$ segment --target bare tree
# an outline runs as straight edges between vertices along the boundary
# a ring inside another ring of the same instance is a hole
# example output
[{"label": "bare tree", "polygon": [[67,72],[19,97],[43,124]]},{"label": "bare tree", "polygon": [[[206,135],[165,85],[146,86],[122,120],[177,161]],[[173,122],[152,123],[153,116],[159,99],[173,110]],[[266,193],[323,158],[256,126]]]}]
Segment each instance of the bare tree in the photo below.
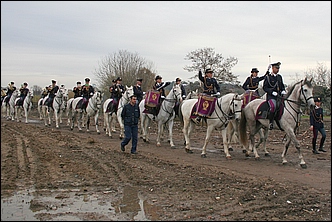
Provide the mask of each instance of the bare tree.
[{"label": "bare tree", "polygon": [[125,50],[121,50],[118,52],[112,53],[101,60],[98,70],[95,70],[95,76],[97,77],[98,87],[101,91],[105,92],[107,96],[109,92],[109,88],[112,84],[112,80],[117,78],[121,76],[123,85],[128,85],[128,86],[136,84],[136,78],[143,78],[143,86],[143,90],[147,90],[144,87],[148,87],[149,80],[153,81],[155,75],[153,71],[152,72],[153,62],[147,61],[136,53],[131,53]]},{"label": "bare tree", "polygon": [[238,84],[241,83],[237,80],[238,76],[236,76],[232,73],[231,69],[237,64],[238,60],[237,58],[233,57],[224,58],[221,54],[215,52],[213,48],[205,48],[201,49],[198,49],[188,53],[185,57],[186,60],[192,60],[192,65],[185,66],[184,69],[190,72],[195,72],[195,74],[192,78],[197,78],[199,69],[205,70],[208,68],[214,69],[214,76],[218,82],[225,82]]},{"label": "bare tree", "polygon": [[327,109],[331,114],[331,70],[327,68],[327,66],[323,63],[319,63],[318,61],[316,69],[311,68],[306,71],[305,72],[305,76],[308,78],[313,78],[314,90],[314,95],[322,97],[323,101],[323,105],[325,109]]},{"label": "bare tree", "polygon": [[34,95],[41,95],[42,91],[42,87],[41,87],[37,85],[33,85],[31,88],[31,90],[32,90]]}]

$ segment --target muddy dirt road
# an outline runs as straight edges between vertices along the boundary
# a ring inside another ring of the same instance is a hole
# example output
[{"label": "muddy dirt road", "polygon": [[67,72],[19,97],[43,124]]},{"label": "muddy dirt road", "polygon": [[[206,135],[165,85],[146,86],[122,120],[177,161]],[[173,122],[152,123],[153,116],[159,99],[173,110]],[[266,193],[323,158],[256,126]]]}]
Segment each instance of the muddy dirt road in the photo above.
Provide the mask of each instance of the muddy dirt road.
[{"label": "muddy dirt road", "polygon": [[[268,146],[271,156],[265,158],[263,150],[259,148],[260,160],[255,160],[254,156],[245,157],[240,146],[233,146],[232,159],[226,160],[222,147],[221,132],[215,132],[207,150],[207,158],[201,158],[200,154],[205,136],[205,126],[201,127],[197,126],[193,138],[194,154],[185,153],[180,122],[176,121],[174,128],[174,141],[177,147],[173,150],[165,140],[160,148],[155,146],[155,122],[151,127],[151,143],[145,143],[140,139],[138,145],[138,155],[131,155],[129,145],[124,153],[120,149],[119,133],[114,133],[111,139],[104,132],[97,134],[92,126],[89,133],[84,130],[80,133],[76,127],[72,132],[66,124],[66,118],[59,129],[55,129],[55,124],[46,128],[38,118],[36,111],[32,111],[29,124],[8,121],[1,117],[1,220],[131,220],[239,220],[291,220],[295,221],[314,220],[331,221],[331,142],[330,119],[326,118],[325,124],[328,136],[325,145],[327,152],[315,156],[311,151],[311,134],[308,130],[308,119],[303,119],[298,136],[302,145],[302,149],[308,168],[303,170],[299,164],[298,153],[292,144],[287,155],[288,164],[282,166],[283,133],[273,129],[268,140]],[[99,126],[102,130],[102,117]]]}]

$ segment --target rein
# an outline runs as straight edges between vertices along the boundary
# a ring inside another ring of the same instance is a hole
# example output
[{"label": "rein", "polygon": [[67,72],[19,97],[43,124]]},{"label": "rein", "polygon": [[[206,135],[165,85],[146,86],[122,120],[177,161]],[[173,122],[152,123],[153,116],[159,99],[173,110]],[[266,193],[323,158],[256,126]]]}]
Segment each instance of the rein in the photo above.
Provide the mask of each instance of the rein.
[{"label": "rein", "polygon": [[[173,98],[165,98],[161,105],[162,110],[166,112],[168,115],[169,113],[169,116],[166,122],[164,123],[166,123],[170,120],[173,115],[174,108],[175,104],[178,99],[178,95],[174,93],[174,89],[172,90],[173,96]],[[171,111],[168,111],[164,105],[163,106],[164,102],[166,102],[175,103],[172,106]],[[181,96],[181,93],[178,94]]]}]

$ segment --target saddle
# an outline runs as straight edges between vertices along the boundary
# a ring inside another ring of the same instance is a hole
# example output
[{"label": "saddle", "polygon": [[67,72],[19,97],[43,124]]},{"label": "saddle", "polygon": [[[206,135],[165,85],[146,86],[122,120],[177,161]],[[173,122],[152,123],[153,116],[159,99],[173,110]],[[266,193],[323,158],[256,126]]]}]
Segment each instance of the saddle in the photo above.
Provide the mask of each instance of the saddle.
[{"label": "saddle", "polygon": [[260,97],[257,92],[258,91],[251,90],[247,90],[244,94],[243,96],[244,98],[243,97],[242,110],[249,102],[258,98],[260,98]]},{"label": "saddle", "polygon": [[200,95],[197,102],[194,106],[195,108],[194,115],[199,116],[197,115],[204,117],[210,117],[213,112],[214,112],[215,108],[215,101],[218,99],[214,97],[209,95]]},{"label": "saddle", "polygon": [[[267,119],[269,118],[270,110],[270,106],[268,102],[269,101],[263,101],[259,106],[256,112],[255,119],[255,120],[262,119]],[[274,119],[276,122],[279,128],[282,129],[280,126],[279,120],[280,120],[283,114],[284,110],[284,99],[281,100],[277,100],[277,105],[276,109],[274,113]]]},{"label": "saddle", "polygon": [[111,102],[108,103],[106,110],[107,113],[112,113],[117,111],[118,110],[118,106],[119,102],[113,99],[112,98]]}]

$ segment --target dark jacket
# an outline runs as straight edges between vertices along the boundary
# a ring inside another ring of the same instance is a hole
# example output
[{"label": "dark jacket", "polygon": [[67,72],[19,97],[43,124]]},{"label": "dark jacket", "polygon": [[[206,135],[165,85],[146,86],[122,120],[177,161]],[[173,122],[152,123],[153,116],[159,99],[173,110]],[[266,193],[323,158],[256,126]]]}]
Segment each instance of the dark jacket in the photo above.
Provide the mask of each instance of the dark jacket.
[{"label": "dark jacket", "polygon": [[181,90],[181,94],[183,99],[187,96],[186,94],[185,87],[181,84],[180,83]]},{"label": "dark jacket", "polygon": [[113,84],[110,88],[111,96],[110,98],[120,100],[120,99],[125,91],[125,90],[124,86],[120,84],[121,85],[116,84],[114,86]]},{"label": "dark jacket", "polygon": [[143,98],[143,91],[141,87],[141,86],[136,85],[133,87],[134,95],[136,95],[138,101],[140,102]]},{"label": "dark jacket", "polygon": [[84,85],[82,88],[82,94],[83,98],[88,99],[92,97],[94,93],[94,89],[93,86],[89,85],[89,86]]},{"label": "dark jacket", "polygon": [[81,97],[82,97],[83,93],[83,90],[81,86],[81,88],[75,87],[73,89],[74,94],[74,98]]},{"label": "dark jacket", "polygon": [[321,107],[315,106],[315,107],[310,113],[310,125],[314,126],[314,128],[321,129],[319,128],[324,128],[323,117],[323,109]]},{"label": "dark jacket", "polygon": [[153,85],[153,89],[158,91],[162,94],[159,95],[166,97],[164,88],[168,86],[169,84],[170,86],[170,82],[160,82],[162,83],[155,82],[154,87]]},{"label": "dark jacket", "polygon": [[129,126],[138,125],[138,123],[140,116],[140,111],[139,107],[137,103],[133,106],[129,103],[124,106],[122,111],[121,116],[124,122],[124,125]]},{"label": "dark jacket", "polygon": [[53,98],[52,99],[55,97],[55,93],[59,90],[59,88],[57,85],[53,87],[49,92],[49,98]]},{"label": "dark jacket", "polygon": [[249,76],[244,83],[242,87],[245,90],[256,90],[258,87],[259,86],[259,82],[265,79],[265,76],[259,77],[257,77]]},{"label": "dark jacket", "polygon": [[12,94],[16,89],[16,87],[14,86],[10,87],[9,88],[8,86],[6,95],[7,95],[9,98]]},{"label": "dark jacket", "polygon": [[20,96],[18,97],[22,98],[25,98],[27,95],[29,91],[29,89],[27,88],[20,88],[19,92],[20,90]]},{"label": "dark jacket", "polygon": [[[285,88],[282,77],[280,74],[275,75],[269,74],[270,75],[266,75],[264,81],[263,85],[263,89],[267,94],[267,100],[268,100],[272,99],[277,100],[277,96],[282,96],[281,95],[281,92],[285,90]],[[276,96],[274,96],[273,97],[272,92],[276,92],[279,94]]]},{"label": "dark jacket", "polygon": [[216,91],[220,93],[220,87],[215,78],[209,78],[205,76],[203,78],[201,70],[200,72],[199,70],[199,78],[203,83],[203,93],[205,93],[209,95],[217,93],[216,92]]}]

